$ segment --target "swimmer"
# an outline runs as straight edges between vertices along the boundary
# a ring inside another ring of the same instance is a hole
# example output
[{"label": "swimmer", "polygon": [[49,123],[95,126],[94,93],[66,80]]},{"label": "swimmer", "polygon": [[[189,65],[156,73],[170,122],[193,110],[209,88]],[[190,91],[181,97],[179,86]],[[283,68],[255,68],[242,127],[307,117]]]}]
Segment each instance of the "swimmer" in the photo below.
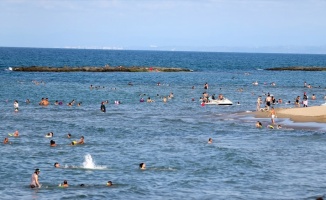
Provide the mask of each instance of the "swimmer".
[{"label": "swimmer", "polygon": [[110,187],[111,186],[113,185],[112,181],[108,181],[106,185]]},{"label": "swimmer", "polygon": [[53,132],[48,132],[50,133],[47,133],[45,137],[53,137],[54,133],[53,135]]},{"label": "swimmer", "polygon": [[213,141],[211,137],[210,139],[209,137],[208,144],[212,144]]},{"label": "swimmer", "polygon": [[15,137],[19,137],[19,133],[18,130],[16,130],[13,135]]},{"label": "swimmer", "polygon": [[7,138],[5,138],[3,142],[3,144],[5,144],[9,143],[9,139]]},{"label": "swimmer", "polygon": [[282,127],[283,126],[279,125],[278,124],[277,129],[281,129]]},{"label": "swimmer", "polygon": [[256,122],[256,127],[258,128],[262,128],[262,123],[259,121]]},{"label": "swimmer", "polygon": [[40,170],[39,169],[35,169],[35,172],[32,174],[31,179],[30,187],[33,188],[37,187],[40,188],[41,186],[40,182],[39,184],[38,175],[40,174]]},{"label": "swimmer", "polygon": [[60,168],[60,164],[57,162],[55,162],[54,165],[55,168]]},{"label": "swimmer", "polygon": [[80,140],[76,143],[78,144],[84,144],[84,136],[81,136]]},{"label": "swimmer", "polygon": [[78,106],[81,106],[82,102],[80,102],[76,105]]},{"label": "swimmer", "polygon": [[51,140],[50,143],[50,147],[56,147],[56,144],[54,140]]},{"label": "swimmer", "polygon": [[59,187],[65,187],[63,188],[69,187],[67,180],[63,180],[65,181],[61,184],[60,182]]},{"label": "swimmer", "polygon": [[69,132],[67,135],[67,138],[71,138],[71,134]]},{"label": "swimmer", "polygon": [[141,163],[140,162],[139,167],[141,170],[145,170],[146,168],[146,164],[145,163]]},{"label": "swimmer", "polygon": [[147,99],[148,104],[149,103],[154,102],[154,100],[152,100],[149,96]]},{"label": "swimmer", "polygon": [[145,101],[142,97],[140,100],[140,102],[144,102]]},{"label": "swimmer", "polygon": [[100,109],[102,112],[106,112],[106,108],[104,104],[106,103],[102,102],[100,108]]},{"label": "swimmer", "polygon": [[19,108],[19,104],[17,100],[14,101],[14,106],[15,112],[18,112]]}]

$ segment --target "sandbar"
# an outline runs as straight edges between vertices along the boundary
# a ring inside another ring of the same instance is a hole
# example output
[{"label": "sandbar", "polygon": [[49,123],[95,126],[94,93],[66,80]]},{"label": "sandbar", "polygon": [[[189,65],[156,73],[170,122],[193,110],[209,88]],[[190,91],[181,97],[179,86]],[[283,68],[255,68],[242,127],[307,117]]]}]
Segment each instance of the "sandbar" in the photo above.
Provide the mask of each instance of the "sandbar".
[{"label": "sandbar", "polygon": [[[288,118],[292,120],[294,122],[309,122],[326,123],[326,106],[313,106],[311,107],[290,108],[279,108],[275,109],[277,118]],[[269,111],[263,111],[265,112],[260,111],[256,111],[252,113],[256,118],[270,118]]]}]

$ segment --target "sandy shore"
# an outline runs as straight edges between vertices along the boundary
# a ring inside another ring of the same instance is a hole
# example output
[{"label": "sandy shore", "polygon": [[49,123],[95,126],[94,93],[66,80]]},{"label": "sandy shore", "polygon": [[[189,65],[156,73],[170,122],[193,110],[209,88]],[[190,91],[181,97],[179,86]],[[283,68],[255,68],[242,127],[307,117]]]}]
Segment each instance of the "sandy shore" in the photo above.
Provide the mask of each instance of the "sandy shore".
[{"label": "sandy shore", "polygon": [[[295,122],[311,122],[326,123],[326,106],[312,106],[314,107],[310,107],[290,108],[279,108],[275,109],[277,118],[288,118]],[[261,111],[252,112],[256,118],[270,118],[269,112],[267,111],[263,112]]]}]

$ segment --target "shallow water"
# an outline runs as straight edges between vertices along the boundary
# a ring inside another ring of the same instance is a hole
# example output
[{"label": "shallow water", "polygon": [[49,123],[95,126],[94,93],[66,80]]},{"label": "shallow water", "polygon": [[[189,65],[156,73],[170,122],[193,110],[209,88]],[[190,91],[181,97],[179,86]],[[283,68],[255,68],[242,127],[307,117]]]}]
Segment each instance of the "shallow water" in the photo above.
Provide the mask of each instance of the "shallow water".
[{"label": "shallow water", "polygon": [[[17,129],[21,133],[19,138],[10,137],[11,145],[1,145],[2,165],[0,173],[0,190],[3,199],[82,199],[137,199],[141,198],[158,199],[311,199],[325,195],[324,183],[326,178],[324,171],[326,163],[325,146],[325,124],[315,123],[294,123],[285,119],[277,119],[285,128],[280,130],[258,129],[254,127],[255,119],[249,116],[243,117],[236,113],[255,110],[255,103],[258,95],[263,95],[269,92],[286,101],[293,101],[295,97],[306,92],[310,95],[316,94],[318,100],[309,102],[310,105],[320,105],[325,94],[325,72],[275,72],[258,69],[277,66],[310,65],[323,66],[326,60],[326,55],[254,54],[173,52],[119,51],[45,49],[9,48],[0,48],[0,104],[1,134],[3,138]],[[34,73],[8,71],[8,67],[19,66],[40,65],[61,66],[92,65],[101,66],[108,63],[114,65],[135,65],[185,67],[195,71],[191,73]],[[203,86],[205,82],[209,83],[208,93],[222,93],[236,104],[230,106],[200,106],[198,99],[204,91]],[[40,181],[43,185],[41,189],[31,190],[28,186],[31,175],[36,167],[41,169]],[[70,146],[71,141],[79,139],[82,134],[85,138],[86,145]],[[42,97],[49,97],[51,104],[47,107],[40,107],[38,103]],[[88,153],[91,157],[93,166],[88,169],[84,167],[85,157]],[[100,113],[100,102],[109,100],[106,113]],[[152,103],[139,103],[141,93],[145,99],[149,96],[156,101]],[[171,91],[175,97],[164,104],[161,97],[167,96]],[[65,105],[73,99],[83,104],[79,107]],[[58,188],[57,185],[67,179],[70,188]],[[20,105],[19,113],[14,112],[13,103],[16,98]],[[145,162],[148,168],[143,171],[137,168],[140,162]],[[304,80],[316,87],[310,89],[303,88]],[[48,146],[51,139],[55,140],[58,146],[54,148]],[[110,179],[115,186],[109,188],[104,185]],[[52,105],[55,100],[65,102],[62,106]],[[54,162],[59,162],[63,168],[57,169],[53,167]],[[54,138],[46,138],[45,133],[54,132]],[[294,105],[279,104],[274,107],[289,107]],[[270,123],[270,119],[262,119],[264,126]],[[46,82],[36,86],[32,80]],[[102,88],[89,90],[91,84]],[[206,144],[209,137],[213,138],[213,144]],[[251,83],[257,80],[260,84],[255,87]],[[72,134],[72,139],[65,138],[68,132]],[[123,104],[115,105],[115,100],[120,100]],[[30,104],[24,103],[27,98],[31,100]],[[276,86],[270,86],[270,82],[276,82]],[[243,88],[243,92],[237,92],[238,88]],[[132,82],[134,86],[129,86],[127,82]],[[80,187],[83,182],[86,186]]]}]

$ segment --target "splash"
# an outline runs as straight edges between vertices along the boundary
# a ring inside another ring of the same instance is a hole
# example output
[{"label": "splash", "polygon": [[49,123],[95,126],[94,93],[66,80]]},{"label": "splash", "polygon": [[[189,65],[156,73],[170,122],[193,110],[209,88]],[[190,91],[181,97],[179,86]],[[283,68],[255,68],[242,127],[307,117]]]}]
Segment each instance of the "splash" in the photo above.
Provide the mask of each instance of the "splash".
[{"label": "splash", "polygon": [[83,163],[83,166],[82,167],[86,169],[105,169],[108,167],[104,166],[96,166],[95,162],[93,160],[92,156],[90,154],[86,154],[84,158],[85,159]]}]

